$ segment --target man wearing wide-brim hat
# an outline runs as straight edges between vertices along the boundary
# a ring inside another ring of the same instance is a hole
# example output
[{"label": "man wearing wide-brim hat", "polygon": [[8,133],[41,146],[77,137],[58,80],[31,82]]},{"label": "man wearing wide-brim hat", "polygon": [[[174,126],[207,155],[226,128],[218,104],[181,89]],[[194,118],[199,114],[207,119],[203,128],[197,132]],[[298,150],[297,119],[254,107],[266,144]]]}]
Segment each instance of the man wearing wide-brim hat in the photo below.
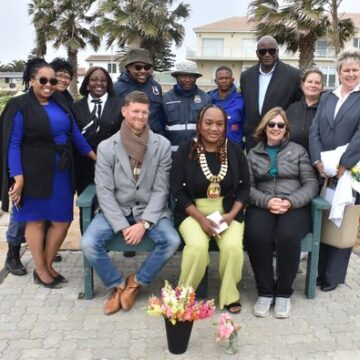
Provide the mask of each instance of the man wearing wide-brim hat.
[{"label": "man wearing wide-brim hat", "polygon": [[172,150],[176,151],[179,145],[183,142],[195,137],[196,123],[197,118],[200,111],[204,106],[211,103],[211,99],[209,95],[196,86],[196,80],[203,75],[198,72],[195,62],[185,60],[176,64],[176,69],[170,74],[177,79],[177,84],[163,96],[163,101],[166,118],[165,134],[172,144]]},{"label": "man wearing wide-brim hat", "polygon": [[154,80],[152,75],[153,69],[153,63],[150,52],[145,49],[131,49],[124,57],[121,63],[124,70],[120,75],[118,79],[114,84],[115,95],[123,99],[124,99],[127,94],[133,91],[141,91],[146,93],[150,101],[150,106],[149,125],[152,131],[156,133],[164,134],[165,116],[162,103],[162,90],[160,84]]}]

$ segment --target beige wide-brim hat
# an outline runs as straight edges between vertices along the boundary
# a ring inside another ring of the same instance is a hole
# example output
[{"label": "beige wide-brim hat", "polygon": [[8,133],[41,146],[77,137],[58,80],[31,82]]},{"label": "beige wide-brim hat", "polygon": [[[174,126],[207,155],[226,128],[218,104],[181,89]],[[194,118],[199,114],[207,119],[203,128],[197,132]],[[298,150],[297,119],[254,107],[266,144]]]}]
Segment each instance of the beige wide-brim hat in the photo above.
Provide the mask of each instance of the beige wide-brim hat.
[{"label": "beige wide-brim hat", "polygon": [[197,68],[196,63],[186,60],[176,64],[176,68],[174,72],[171,73],[172,76],[176,78],[178,75],[185,74],[193,75],[197,77],[197,78],[202,76],[202,74],[198,72]]}]

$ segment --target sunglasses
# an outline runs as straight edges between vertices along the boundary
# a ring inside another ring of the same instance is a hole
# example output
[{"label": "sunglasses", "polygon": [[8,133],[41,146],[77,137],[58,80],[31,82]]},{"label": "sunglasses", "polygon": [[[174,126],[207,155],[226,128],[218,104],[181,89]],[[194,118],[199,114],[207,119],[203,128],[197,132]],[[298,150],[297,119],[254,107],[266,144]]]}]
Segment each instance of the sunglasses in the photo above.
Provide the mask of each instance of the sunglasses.
[{"label": "sunglasses", "polygon": [[45,77],[41,77],[37,79],[41,85],[46,85],[48,83],[53,86],[57,85],[58,81],[56,78],[53,78],[49,79]]},{"label": "sunglasses", "polygon": [[281,122],[280,123],[274,122],[268,122],[267,125],[269,128],[273,128],[277,127],[279,129],[284,129],[286,126],[286,124]]},{"label": "sunglasses", "polygon": [[272,56],[276,54],[277,49],[275,48],[270,48],[268,49],[257,49],[258,54],[261,56],[265,56],[267,52],[268,53]]},{"label": "sunglasses", "polygon": [[141,71],[143,69],[147,71],[151,69],[152,67],[151,65],[147,64],[143,65],[139,64],[135,64],[134,67],[135,70],[137,71]]}]

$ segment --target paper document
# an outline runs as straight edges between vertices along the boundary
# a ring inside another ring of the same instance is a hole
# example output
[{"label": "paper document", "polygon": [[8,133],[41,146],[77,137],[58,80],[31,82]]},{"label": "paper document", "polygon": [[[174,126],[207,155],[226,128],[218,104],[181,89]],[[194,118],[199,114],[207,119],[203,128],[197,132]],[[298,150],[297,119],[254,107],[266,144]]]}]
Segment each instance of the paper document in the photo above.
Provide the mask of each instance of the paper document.
[{"label": "paper document", "polygon": [[221,222],[222,218],[222,216],[219,211],[215,211],[206,217],[213,221],[218,225],[217,228],[215,228],[216,233],[219,234],[228,228],[228,224],[225,222]]}]

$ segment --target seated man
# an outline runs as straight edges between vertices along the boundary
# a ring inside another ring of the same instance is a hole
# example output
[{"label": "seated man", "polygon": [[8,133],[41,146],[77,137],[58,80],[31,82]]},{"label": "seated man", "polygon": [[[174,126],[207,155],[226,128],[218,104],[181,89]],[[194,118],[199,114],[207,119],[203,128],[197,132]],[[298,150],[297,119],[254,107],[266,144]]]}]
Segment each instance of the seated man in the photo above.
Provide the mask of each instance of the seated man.
[{"label": "seated man", "polygon": [[[121,309],[129,310],[133,305],[141,286],[149,285],[176,250],[180,242],[180,238],[172,223],[168,206],[169,186],[169,175],[171,164],[171,149],[169,141],[160,135],[153,133],[149,128],[148,122],[149,110],[149,100],[145,92],[133,91],[126,96],[121,110],[124,118],[119,132],[101,143],[98,147],[95,174],[96,191],[101,211],[94,218],[81,239],[81,245],[84,255],[100,277],[106,287],[111,290],[111,294],[104,307],[104,313],[108,315],[116,312]],[[122,232],[126,243],[134,245],[139,244],[146,232],[155,244],[155,248],[139,268],[136,273],[132,274],[125,280],[113,264],[106,250],[106,244],[117,232]]]}]

